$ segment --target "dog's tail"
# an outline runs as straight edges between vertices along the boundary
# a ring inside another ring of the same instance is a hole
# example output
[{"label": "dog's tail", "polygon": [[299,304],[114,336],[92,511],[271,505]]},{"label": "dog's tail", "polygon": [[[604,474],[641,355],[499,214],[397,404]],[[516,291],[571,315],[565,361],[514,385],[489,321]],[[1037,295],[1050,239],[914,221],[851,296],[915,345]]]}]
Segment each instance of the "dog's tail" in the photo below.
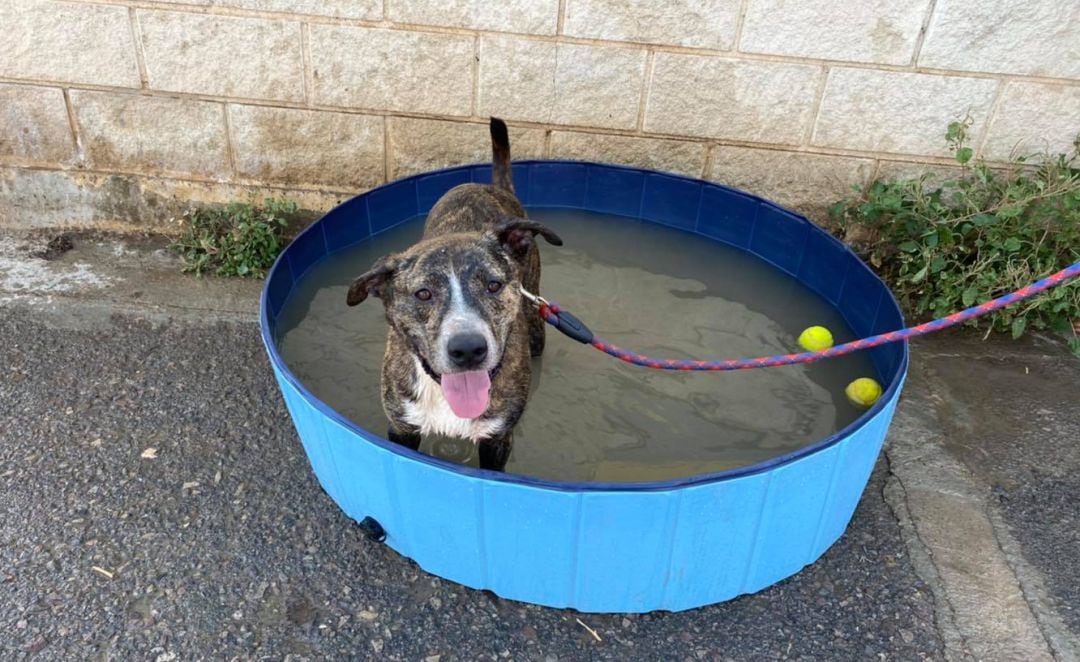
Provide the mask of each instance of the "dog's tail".
[{"label": "dog's tail", "polygon": [[493,156],[493,185],[514,192],[511,164],[510,145],[507,126],[503,120],[491,116],[490,121],[490,132],[492,140]]}]

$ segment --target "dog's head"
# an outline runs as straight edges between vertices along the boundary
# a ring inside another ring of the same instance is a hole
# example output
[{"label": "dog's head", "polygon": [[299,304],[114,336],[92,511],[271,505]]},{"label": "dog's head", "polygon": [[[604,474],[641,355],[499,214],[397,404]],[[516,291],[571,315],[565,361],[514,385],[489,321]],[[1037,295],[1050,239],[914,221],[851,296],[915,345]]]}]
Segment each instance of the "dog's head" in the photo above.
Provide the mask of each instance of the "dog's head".
[{"label": "dog's head", "polygon": [[501,362],[510,331],[521,310],[520,279],[537,234],[553,245],[562,245],[561,239],[545,225],[526,219],[509,219],[490,231],[446,234],[424,240],[403,252],[385,256],[351,284],[346,302],[351,306],[359,304],[371,294],[382,299],[389,325],[405,339],[428,373],[440,383],[449,405],[460,418],[476,418],[487,409],[491,376]]}]

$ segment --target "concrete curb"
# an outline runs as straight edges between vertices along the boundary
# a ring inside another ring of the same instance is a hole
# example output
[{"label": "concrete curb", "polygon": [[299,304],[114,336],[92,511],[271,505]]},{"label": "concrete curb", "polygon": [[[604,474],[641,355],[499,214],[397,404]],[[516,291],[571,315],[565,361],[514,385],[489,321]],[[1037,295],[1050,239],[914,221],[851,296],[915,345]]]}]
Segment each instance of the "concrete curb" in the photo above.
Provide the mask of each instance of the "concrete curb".
[{"label": "concrete curb", "polygon": [[0,305],[15,304],[64,310],[64,315],[52,315],[56,320],[66,317],[88,321],[115,313],[123,313],[163,321],[177,318],[195,322],[236,321],[256,321],[262,283],[260,279],[197,278],[182,272],[178,258],[166,249],[167,239],[73,235],[74,247],[49,258],[38,257],[46,243],[43,237],[0,233]]},{"label": "concrete curb", "polygon": [[904,398],[896,414],[886,450],[891,474],[885,497],[899,520],[917,570],[932,588],[938,605],[938,626],[951,660],[1077,660],[1075,644],[1069,641],[1064,626],[1049,607],[1038,572],[1026,565],[1004,521],[987,500],[988,490],[940,443],[943,432],[935,408],[940,399],[934,391],[941,388],[928,361],[915,352]]}]

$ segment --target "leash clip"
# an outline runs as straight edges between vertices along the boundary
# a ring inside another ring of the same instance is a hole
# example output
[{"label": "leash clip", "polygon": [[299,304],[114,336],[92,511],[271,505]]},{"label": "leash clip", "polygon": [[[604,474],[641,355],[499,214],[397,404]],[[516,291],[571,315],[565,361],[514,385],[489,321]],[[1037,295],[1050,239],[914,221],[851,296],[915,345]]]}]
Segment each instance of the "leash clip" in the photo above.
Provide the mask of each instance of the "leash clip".
[{"label": "leash clip", "polygon": [[559,308],[541,296],[530,292],[519,286],[521,292],[524,297],[537,306],[545,320],[564,334],[573,339],[584,344],[590,344],[593,339],[593,333],[583,322],[570,313]]},{"label": "leash clip", "polygon": [[519,285],[519,290],[524,297],[539,308],[545,306],[549,306],[550,304],[546,299],[539,295],[531,293],[522,286]]}]

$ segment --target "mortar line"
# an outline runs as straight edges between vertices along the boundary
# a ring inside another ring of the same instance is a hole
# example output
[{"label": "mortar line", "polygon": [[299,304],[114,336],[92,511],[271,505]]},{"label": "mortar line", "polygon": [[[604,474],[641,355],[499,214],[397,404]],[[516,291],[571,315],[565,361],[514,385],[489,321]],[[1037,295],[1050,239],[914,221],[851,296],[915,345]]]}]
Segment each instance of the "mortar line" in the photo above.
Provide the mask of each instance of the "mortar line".
[{"label": "mortar line", "polygon": [[553,116],[558,103],[559,95],[559,86],[558,82],[559,70],[559,59],[561,48],[557,43],[554,47],[554,62],[551,71],[551,79],[552,99],[547,112],[546,116],[548,124],[556,124],[553,120]]},{"label": "mortar line", "polygon": [[910,67],[917,68],[922,46],[923,46],[936,5],[937,0],[930,0],[924,15],[910,62]]},{"label": "mortar line", "polygon": [[565,20],[567,0],[559,0],[557,20],[556,35],[559,36],[564,35],[565,29]]},{"label": "mortar line", "polygon": [[715,156],[718,146],[714,143],[706,143],[705,146],[705,158],[704,158],[701,172],[700,179],[709,181]]},{"label": "mortar line", "polygon": [[749,0],[741,0],[735,28],[735,33],[730,51],[737,53],[741,53],[741,41]]},{"label": "mortar line", "polygon": [[[213,5],[175,4],[150,0],[66,0],[73,3],[95,5],[118,6],[173,13],[256,19],[291,22],[305,21],[314,24],[450,35],[467,36],[481,35],[488,36],[492,35],[521,37],[544,41],[561,41],[561,36],[527,32],[503,31],[398,21],[387,18],[354,18],[300,12],[270,11]],[[635,47],[641,45],[611,40],[604,40],[581,38],[576,41],[583,43],[594,42],[601,44]]]},{"label": "mortar line", "polygon": [[390,21],[390,5],[393,0],[382,0],[382,21]]},{"label": "mortar line", "polygon": [[[241,17],[294,22],[303,20],[313,25],[318,24],[384,29],[393,31],[465,36],[487,36],[512,37],[528,41],[602,46],[632,50],[644,50],[651,47],[658,53],[688,54],[751,61],[809,65],[824,65],[902,73],[912,73],[910,64],[898,65],[760,53],[682,46],[652,42],[632,42],[609,39],[599,39],[503,31],[449,27],[378,20],[347,18],[320,15],[235,9],[217,6],[173,5],[143,0],[66,0],[74,3],[131,7],[185,13]],[[1017,74],[1006,74],[927,67],[916,67],[915,71],[928,75],[968,78],[1021,80],[1072,87],[1080,86],[1080,81],[1062,77],[1046,77]]]},{"label": "mortar line", "polygon": [[474,117],[478,117],[479,99],[478,101],[479,93],[480,60],[480,36],[478,35],[474,38],[471,68],[472,83],[471,96],[471,103],[470,114]]},{"label": "mortar line", "polygon": [[812,145],[816,132],[818,122],[828,80],[830,78],[832,69],[826,64],[822,69],[816,90],[811,112],[811,119],[804,133],[801,145],[808,146]]},{"label": "mortar line", "polygon": [[647,53],[644,72],[639,100],[639,104],[638,113],[635,126],[636,128],[636,133],[643,133],[648,100],[651,87],[655,63],[655,51],[650,48]]},{"label": "mortar line", "polygon": [[69,123],[69,127],[73,138],[73,142],[76,150],[76,159],[78,163],[84,164],[86,160],[85,149],[83,145],[78,127],[77,117],[72,103],[68,89],[62,89],[62,94]]},{"label": "mortar line", "polygon": [[233,134],[228,103],[222,103],[222,109],[226,139],[226,153],[230,168],[231,176],[235,178],[238,174],[236,163],[235,151],[233,143]]},{"label": "mortar line", "polygon": [[391,181],[392,164],[390,131],[391,123],[389,116],[383,116],[383,146],[384,152],[383,156],[384,166],[383,183]]},{"label": "mortar line", "polygon": [[0,169],[9,168],[33,171],[60,172],[101,175],[105,176],[120,175],[150,179],[249,188],[274,190],[307,194],[338,196],[353,196],[377,186],[378,182],[367,185],[362,185],[350,190],[335,189],[330,185],[308,184],[293,185],[269,182],[242,177],[237,177],[229,180],[203,176],[177,171],[161,171],[151,172],[121,168],[106,169],[90,167],[67,167],[49,163],[25,161],[21,164],[14,162],[0,164]]},{"label": "mortar line", "polygon": [[870,173],[869,183],[872,183],[878,179],[881,171],[882,160],[879,158],[874,160]]},{"label": "mortar line", "polygon": [[310,108],[314,103],[314,95],[313,91],[314,79],[314,71],[312,61],[310,45],[310,25],[306,22],[300,22],[300,41],[302,61],[304,94],[306,105]]},{"label": "mortar line", "polygon": [[974,145],[975,153],[976,156],[982,157],[990,132],[995,120],[1004,96],[1004,91],[1008,84],[1005,80],[1001,80],[997,86],[984,126],[980,127],[980,134]]},{"label": "mortar line", "polygon": [[145,61],[145,56],[143,43],[141,37],[141,27],[136,10],[133,6],[128,8],[129,20],[129,27],[132,36],[136,62],[140,78],[141,87],[144,89],[149,89],[149,81],[148,70]]}]

